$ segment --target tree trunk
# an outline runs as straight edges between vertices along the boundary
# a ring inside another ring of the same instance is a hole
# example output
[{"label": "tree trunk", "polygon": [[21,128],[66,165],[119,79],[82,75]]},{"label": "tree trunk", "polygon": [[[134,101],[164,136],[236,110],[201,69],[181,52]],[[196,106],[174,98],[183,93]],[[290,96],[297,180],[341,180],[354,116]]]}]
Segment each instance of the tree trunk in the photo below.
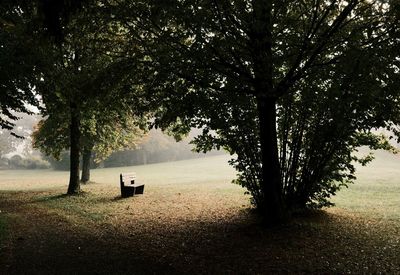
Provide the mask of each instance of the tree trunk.
[{"label": "tree trunk", "polygon": [[82,183],[86,183],[90,181],[90,165],[92,152],[91,149],[87,148],[85,148],[82,155],[82,164],[81,181]]},{"label": "tree trunk", "polygon": [[73,194],[77,194],[80,192],[79,169],[80,147],[80,122],[79,113],[77,107],[75,103],[71,103],[70,108],[71,115],[70,128],[70,179],[67,194],[71,195]]},{"label": "tree trunk", "polygon": [[282,185],[278,149],[276,123],[276,99],[259,96],[257,99],[257,103],[259,119],[260,140],[261,146],[262,170],[261,188],[264,196],[264,205],[261,205],[261,210],[268,224],[276,224],[284,221],[287,217],[287,215],[282,196]]},{"label": "tree trunk", "polygon": [[272,0],[252,0],[253,10],[253,21],[249,35],[250,41],[254,73],[254,91],[256,96],[259,121],[259,131],[261,148],[262,170],[260,185],[263,197],[262,201],[262,205],[258,205],[265,219],[265,222],[269,224],[277,224],[286,219],[286,213],[282,197],[282,186],[277,139],[276,118],[276,104],[277,98],[274,94],[273,79],[272,34]]}]

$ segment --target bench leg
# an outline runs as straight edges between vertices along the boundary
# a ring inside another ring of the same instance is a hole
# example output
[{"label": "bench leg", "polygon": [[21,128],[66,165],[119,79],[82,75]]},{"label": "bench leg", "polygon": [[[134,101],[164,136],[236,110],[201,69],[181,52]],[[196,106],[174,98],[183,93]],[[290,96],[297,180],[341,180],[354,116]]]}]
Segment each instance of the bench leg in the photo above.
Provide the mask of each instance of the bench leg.
[{"label": "bench leg", "polygon": [[123,187],[121,189],[121,197],[125,198],[127,197],[131,197],[133,196],[135,192],[135,188],[129,187],[131,188]]},{"label": "bench leg", "polygon": [[143,194],[144,192],[144,185],[140,185],[142,186],[137,186],[135,189],[135,194]]}]

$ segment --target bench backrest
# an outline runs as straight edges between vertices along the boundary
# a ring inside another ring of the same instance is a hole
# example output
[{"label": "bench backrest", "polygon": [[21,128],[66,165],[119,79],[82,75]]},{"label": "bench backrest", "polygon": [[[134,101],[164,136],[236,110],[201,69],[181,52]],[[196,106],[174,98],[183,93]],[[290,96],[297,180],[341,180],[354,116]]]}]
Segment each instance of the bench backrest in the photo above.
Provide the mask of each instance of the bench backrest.
[{"label": "bench backrest", "polygon": [[122,185],[127,184],[131,184],[131,182],[136,180],[136,174],[135,172],[131,172],[129,173],[121,173],[120,176],[120,184]]}]

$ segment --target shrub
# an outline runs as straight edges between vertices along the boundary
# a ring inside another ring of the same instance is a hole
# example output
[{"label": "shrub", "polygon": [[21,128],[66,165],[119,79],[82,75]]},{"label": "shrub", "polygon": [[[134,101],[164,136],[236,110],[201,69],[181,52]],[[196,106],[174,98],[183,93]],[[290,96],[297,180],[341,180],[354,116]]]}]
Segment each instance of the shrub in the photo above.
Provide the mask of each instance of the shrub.
[{"label": "shrub", "polygon": [[8,168],[13,169],[46,169],[50,168],[50,163],[40,158],[35,157],[23,158],[22,156],[18,155],[13,155],[8,161]]}]

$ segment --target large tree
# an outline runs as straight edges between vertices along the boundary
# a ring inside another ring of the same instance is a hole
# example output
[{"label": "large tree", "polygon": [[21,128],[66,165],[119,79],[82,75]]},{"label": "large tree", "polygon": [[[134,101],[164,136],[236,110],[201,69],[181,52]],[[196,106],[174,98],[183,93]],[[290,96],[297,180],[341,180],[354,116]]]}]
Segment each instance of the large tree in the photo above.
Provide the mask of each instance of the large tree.
[{"label": "large tree", "polygon": [[[311,190],[304,192],[304,203],[321,193],[335,192],[315,174],[328,173],[331,180],[352,158],[338,158],[336,163],[331,162],[338,144],[348,144],[348,137],[354,138],[358,132],[367,131],[374,127],[387,126],[398,113],[396,106],[390,103],[399,99],[395,89],[398,78],[398,56],[399,10],[397,1],[279,1],[263,0],[243,1],[170,1],[149,1],[148,5],[121,1],[126,10],[118,11],[119,18],[132,33],[133,39],[137,39],[137,28],[141,28],[146,35],[140,35],[147,51],[149,67],[153,68],[150,90],[157,103],[161,105],[156,122],[165,128],[173,123],[177,131],[186,131],[191,124],[205,128],[205,135],[199,141],[200,149],[208,149],[214,146],[224,146],[239,158],[234,163],[241,175],[239,179],[251,192],[258,208],[271,224],[285,219],[291,210],[289,185],[287,178],[294,177],[296,182],[313,182]],[[313,160],[314,154],[303,156],[301,161],[310,163],[300,172],[290,155],[299,156],[296,150],[309,150],[303,147],[303,141],[308,149],[326,151],[326,161]],[[332,108],[330,112],[323,112],[325,104],[345,104],[346,108]],[[318,121],[323,122],[323,135],[330,147],[324,147],[324,139],[317,140],[320,130]],[[361,106],[362,112],[356,110],[352,122],[343,112],[353,112],[354,106]],[[312,126],[309,139],[304,140],[302,127]],[[284,116],[290,118],[290,108],[295,108],[296,120],[285,121]],[[361,141],[353,139],[353,143],[338,155],[342,155]],[[335,132],[344,131],[345,135],[329,135],[329,129]],[[378,117],[387,106],[391,107],[384,117]],[[317,111],[309,101],[314,101],[322,111]],[[297,173],[304,173],[301,180],[297,180]],[[362,104],[377,103],[368,108]],[[127,2],[131,4],[133,9],[126,9]],[[278,134],[277,123],[282,127]],[[306,120],[309,115],[314,121]],[[300,147],[293,145],[300,141]],[[365,121],[370,123],[360,127]],[[349,123],[349,128],[341,127]],[[296,191],[302,188],[294,186]]]}]

